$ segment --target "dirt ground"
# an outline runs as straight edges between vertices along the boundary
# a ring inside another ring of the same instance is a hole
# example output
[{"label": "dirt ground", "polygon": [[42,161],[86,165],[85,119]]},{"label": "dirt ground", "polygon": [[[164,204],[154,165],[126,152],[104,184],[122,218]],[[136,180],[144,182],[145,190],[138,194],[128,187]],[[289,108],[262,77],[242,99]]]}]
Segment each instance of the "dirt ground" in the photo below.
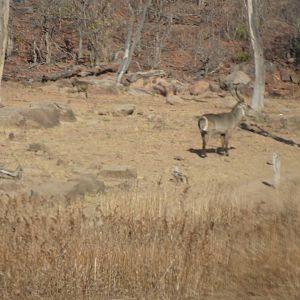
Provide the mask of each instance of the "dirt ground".
[{"label": "dirt ground", "polygon": [[[194,101],[184,101],[180,104],[169,105],[162,96],[101,95],[91,91],[86,102],[83,94],[69,93],[57,83],[50,83],[43,85],[25,86],[19,83],[5,82],[3,86],[3,97],[5,106],[21,106],[36,101],[55,101],[68,103],[76,115],[78,121],[70,123],[63,123],[58,127],[47,129],[1,128],[0,137],[2,153],[0,162],[3,167],[13,170],[19,162],[25,171],[20,184],[34,190],[36,186],[53,178],[64,181],[77,174],[97,174],[103,165],[111,164],[118,165],[128,165],[137,168],[139,188],[145,196],[153,186],[164,184],[169,190],[184,194],[185,199],[198,199],[209,186],[222,185],[232,187],[243,195],[250,194],[254,197],[268,195],[272,198],[279,193],[285,195],[292,184],[295,188],[300,180],[300,148],[284,144],[268,138],[239,129],[234,133],[230,141],[230,156],[226,157],[210,151],[207,158],[200,157],[201,141],[197,126],[197,117],[204,113],[228,111],[236,101],[228,94],[225,98],[215,97],[204,99],[199,98]],[[266,130],[300,143],[300,111],[299,99],[266,99],[266,112],[271,119],[264,125]],[[279,153],[281,158],[282,182],[278,191],[262,183],[272,181],[272,166],[267,162],[271,162],[273,152]],[[131,103],[136,105],[136,111],[132,116],[120,117],[104,114],[115,106],[113,105]],[[188,177],[189,185],[187,189],[184,184],[176,183],[171,173],[176,165]],[[44,144],[49,148],[49,153],[38,153],[27,151],[29,144],[37,142]],[[218,137],[209,141],[209,148],[215,148],[221,145]],[[13,131],[15,139],[10,140],[7,135]],[[2,188],[9,180],[2,180]]]}]

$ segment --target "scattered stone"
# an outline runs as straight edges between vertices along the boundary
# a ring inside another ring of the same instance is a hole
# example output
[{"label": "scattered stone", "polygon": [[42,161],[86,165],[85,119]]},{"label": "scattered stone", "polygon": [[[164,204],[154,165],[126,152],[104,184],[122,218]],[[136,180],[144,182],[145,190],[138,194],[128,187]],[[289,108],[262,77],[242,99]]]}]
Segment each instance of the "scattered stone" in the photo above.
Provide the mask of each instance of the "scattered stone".
[{"label": "scattered stone", "polygon": [[227,76],[225,78],[221,83],[221,86],[227,88],[225,89],[230,89],[234,86],[244,85],[248,85],[251,81],[251,79],[247,74],[242,71],[235,71],[233,72]]},{"label": "scattered stone", "polygon": [[121,104],[123,105],[118,105],[114,107],[112,114],[116,116],[125,116],[132,115],[134,112],[136,108],[135,105],[131,104]]},{"label": "scattered stone", "polygon": [[161,128],[165,127],[166,123],[164,119],[161,115],[153,113],[151,114],[149,114],[147,118],[149,122],[153,123],[154,125],[153,127],[156,129],[163,129]]},{"label": "scattered stone", "polygon": [[98,175],[104,178],[123,179],[136,179],[137,177],[137,170],[133,167],[125,165],[105,165],[100,171]]},{"label": "scattered stone", "polygon": [[115,80],[116,79],[110,78],[103,79],[93,78],[85,78],[81,80],[95,87],[96,90],[97,88],[97,93],[104,94],[118,94],[122,91],[124,90],[124,86],[121,84],[117,84]]},{"label": "scattered stone", "polygon": [[289,71],[285,69],[281,69],[280,72],[280,77],[283,82],[291,82],[291,76]]},{"label": "scattered stone", "polygon": [[98,115],[103,116],[107,115],[110,113],[106,110],[101,110],[97,112]]},{"label": "scattered stone", "polygon": [[183,161],[184,159],[184,158],[178,155],[179,156],[175,156],[174,159],[175,160],[179,161]]},{"label": "scattered stone", "polygon": [[59,158],[56,162],[57,167],[58,166],[64,165],[67,163],[65,161]]},{"label": "scattered stone", "polygon": [[214,82],[210,82],[209,85],[209,89],[212,93],[213,92],[217,93],[221,91],[220,85],[219,84]]},{"label": "scattered stone", "polygon": [[48,159],[53,159],[54,156],[50,150],[45,144],[39,143],[31,143],[27,149],[27,151],[33,152],[37,154],[46,154],[48,155]]},{"label": "scattered stone", "polygon": [[265,60],[265,69],[266,73],[274,74],[275,73],[277,69],[275,64],[269,61]]},{"label": "scattered stone", "polygon": [[50,151],[48,147],[44,144],[40,143],[31,143],[28,148],[27,151],[34,152],[36,153],[40,151],[40,152],[49,153]]},{"label": "scattered stone", "polygon": [[291,79],[292,83],[296,84],[300,84],[300,75],[299,75],[296,73],[292,73],[290,77],[291,77]]},{"label": "scattered stone", "polygon": [[32,109],[50,109],[56,110],[59,114],[59,120],[65,122],[72,122],[76,121],[76,118],[74,113],[72,109],[66,104],[58,102],[42,101],[40,102],[34,102],[29,105]]},{"label": "scattered stone", "polygon": [[182,98],[176,95],[171,95],[173,96],[168,96],[166,99],[166,104],[173,105],[179,104],[183,105],[181,104],[186,104]]},{"label": "scattered stone", "polygon": [[73,178],[65,182],[59,181],[58,179],[39,185],[34,192],[41,196],[49,198],[62,199],[72,200],[79,199],[83,198],[86,194],[97,194],[105,192],[105,187],[104,182],[100,180],[94,175],[86,174],[88,175],[82,175]]},{"label": "scattered stone", "polygon": [[137,96],[149,96],[153,95],[153,92],[150,91],[145,88],[139,87],[132,87],[130,86],[128,90],[128,92],[130,95]]},{"label": "scattered stone", "polygon": [[210,83],[204,80],[200,80],[195,82],[189,87],[189,91],[190,95],[198,96],[196,95],[202,95],[208,91],[210,87]]},{"label": "scattered stone", "polygon": [[165,79],[161,79],[155,84],[154,84],[152,88],[154,93],[155,93],[162,96],[167,97],[169,94],[169,84]]},{"label": "scattered stone", "polygon": [[270,88],[268,92],[268,93],[270,97],[279,98],[283,98],[287,96],[289,92],[286,90],[280,89]]},{"label": "scattered stone", "polygon": [[54,127],[59,125],[61,120],[64,121],[75,121],[76,119],[73,112],[66,105],[60,104],[53,102],[36,102],[27,107],[6,107],[0,108],[0,126],[9,127],[15,127],[38,128],[49,128]]},{"label": "scattered stone", "polygon": [[15,134],[12,132],[10,132],[8,136],[9,141],[10,140],[14,140],[15,138]]}]

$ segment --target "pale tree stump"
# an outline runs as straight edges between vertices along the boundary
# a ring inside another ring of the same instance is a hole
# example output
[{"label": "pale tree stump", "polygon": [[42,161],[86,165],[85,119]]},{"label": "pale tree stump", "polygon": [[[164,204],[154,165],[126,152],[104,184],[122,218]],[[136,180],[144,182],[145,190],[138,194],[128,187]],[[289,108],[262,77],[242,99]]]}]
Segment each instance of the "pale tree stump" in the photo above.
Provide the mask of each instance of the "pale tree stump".
[{"label": "pale tree stump", "polygon": [[278,153],[274,152],[272,157],[273,173],[273,186],[274,188],[278,188],[280,183],[280,165],[281,167],[280,157]]}]

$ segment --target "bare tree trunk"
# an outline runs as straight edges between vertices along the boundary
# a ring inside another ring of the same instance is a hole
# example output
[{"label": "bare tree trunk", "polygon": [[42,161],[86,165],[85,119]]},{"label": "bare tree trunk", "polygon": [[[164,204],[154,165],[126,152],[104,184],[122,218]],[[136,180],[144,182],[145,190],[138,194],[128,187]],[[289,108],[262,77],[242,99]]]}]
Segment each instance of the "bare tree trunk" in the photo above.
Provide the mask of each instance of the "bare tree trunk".
[{"label": "bare tree trunk", "polygon": [[248,18],[250,31],[251,42],[253,49],[254,53],[255,67],[255,79],[254,90],[252,98],[252,102],[251,105],[253,109],[257,111],[261,111],[264,107],[265,78],[264,54],[263,51],[262,43],[259,32],[258,27],[257,4],[257,0],[248,0],[247,3]]},{"label": "bare tree trunk", "polygon": [[1,97],[2,94],[1,89],[1,83],[5,58],[6,48],[7,44],[8,30],[9,9],[9,0],[0,0],[0,104],[2,100]]},{"label": "bare tree trunk", "polygon": [[154,57],[154,61],[153,65],[154,69],[160,66],[161,60],[161,46],[160,35],[160,31],[159,29],[155,36],[155,42]]},{"label": "bare tree trunk", "polygon": [[80,25],[78,29],[78,41],[79,39],[78,44],[78,59],[80,62],[83,57],[83,32],[82,25]]},{"label": "bare tree trunk", "polygon": [[134,17],[133,12],[131,12],[132,14],[129,25],[126,39],[125,44],[124,55],[118,71],[116,75],[116,79],[117,83],[120,83],[122,79],[123,76],[127,70],[128,66],[130,62],[130,50],[132,37],[133,31]]},{"label": "bare tree trunk", "polygon": [[37,52],[36,47],[37,49],[36,42],[36,41],[34,37],[33,38],[33,48],[32,52],[33,56],[33,63],[36,64],[37,62]]},{"label": "bare tree trunk", "polygon": [[146,4],[144,6],[142,16],[140,20],[133,38],[133,31],[134,19],[135,19],[133,10],[129,2],[129,8],[131,15],[130,23],[129,25],[128,32],[125,44],[125,48],[123,60],[117,73],[116,78],[117,83],[120,83],[124,74],[125,74],[131,62],[132,56],[134,52],[136,45],[139,43],[146,16],[147,11],[149,7],[151,4],[152,0],[148,0]]},{"label": "bare tree trunk", "polygon": [[51,62],[52,53],[51,52],[51,41],[48,29],[45,34],[45,40],[47,52],[46,55],[46,64],[50,64]]}]

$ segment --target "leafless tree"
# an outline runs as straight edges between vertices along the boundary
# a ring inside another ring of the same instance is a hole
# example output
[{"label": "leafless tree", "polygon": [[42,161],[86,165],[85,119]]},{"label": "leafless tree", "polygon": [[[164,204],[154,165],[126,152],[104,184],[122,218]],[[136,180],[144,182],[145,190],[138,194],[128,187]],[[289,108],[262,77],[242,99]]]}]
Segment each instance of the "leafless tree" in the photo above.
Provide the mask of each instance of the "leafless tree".
[{"label": "leafless tree", "polygon": [[140,41],[141,35],[143,28],[146,16],[148,9],[151,4],[152,0],[145,0],[147,1],[139,0],[140,1],[129,0],[128,4],[128,8],[130,15],[130,19],[127,26],[128,29],[125,43],[123,60],[117,73],[116,79],[117,83],[120,83],[124,74],[125,74],[131,62],[133,54],[137,45]]},{"label": "leafless tree", "polygon": [[255,79],[254,88],[251,105],[254,110],[259,111],[263,110],[264,104],[265,80],[265,73],[264,56],[261,38],[260,37],[258,21],[257,12],[257,0],[248,0],[246,4],[247,4],[249,27],[251,42],[254,53],[255,67]]},{"label": "leafless tree", "polygon": [[87,11],[90,5],[91,1],[89,0],[72,0],[73,8],[72,12],[72,16],[74,19],[74,23],[77,29],[78,33],[78,61],[82,60],[83,56],[83,43],[84,37],[87,27]]},{"label": "leafless tree", "polygon": [[9,9],[9,0],[1,0],[0,3],[0,103],[1,101],[1,93],[2,95],[1,88],[1,83],[5,58],[6,48],[7,44],[8,30]]},{"label": "leafless tree", "polygon": [[152,0],[151,10],[150,11],[150,15],[152,26],[151,32],[154,34],[153,53],[153,58],[152,67],[155,68],[159,67],[161,60],[161,53],[165,43],[171,32],[173,20],[173,16],[170,10],[170,6],[173,1],[167,0]]},{"label": "leafless tree", "polygon": [[92,66],[98,65],[102,62],[106,62],[108,59],[108,55],[112,33],[114,26],[115,20],[113,17],[113,7],[110,0],[71,0],[73,4],[73,23],[76,27],[78,32],[78,60],[82,61],[85,46],[89,50],[90,62]]},{"label": "leafless tree", "polygon": [[43,59],[46,64],[50,64],[52,62],[52,58],[55,33],[59,31],[61,27],[61,14],[62,2],[58,0],[42,0],[34,6],[36,18],[33,22],[33,28],[39,30],[40,34],[40,40],[38,44],[36,41],[39,38],[35,36],[33,38],[33,43],[38,50],[40,55],[41,55],[40,59]]}]

